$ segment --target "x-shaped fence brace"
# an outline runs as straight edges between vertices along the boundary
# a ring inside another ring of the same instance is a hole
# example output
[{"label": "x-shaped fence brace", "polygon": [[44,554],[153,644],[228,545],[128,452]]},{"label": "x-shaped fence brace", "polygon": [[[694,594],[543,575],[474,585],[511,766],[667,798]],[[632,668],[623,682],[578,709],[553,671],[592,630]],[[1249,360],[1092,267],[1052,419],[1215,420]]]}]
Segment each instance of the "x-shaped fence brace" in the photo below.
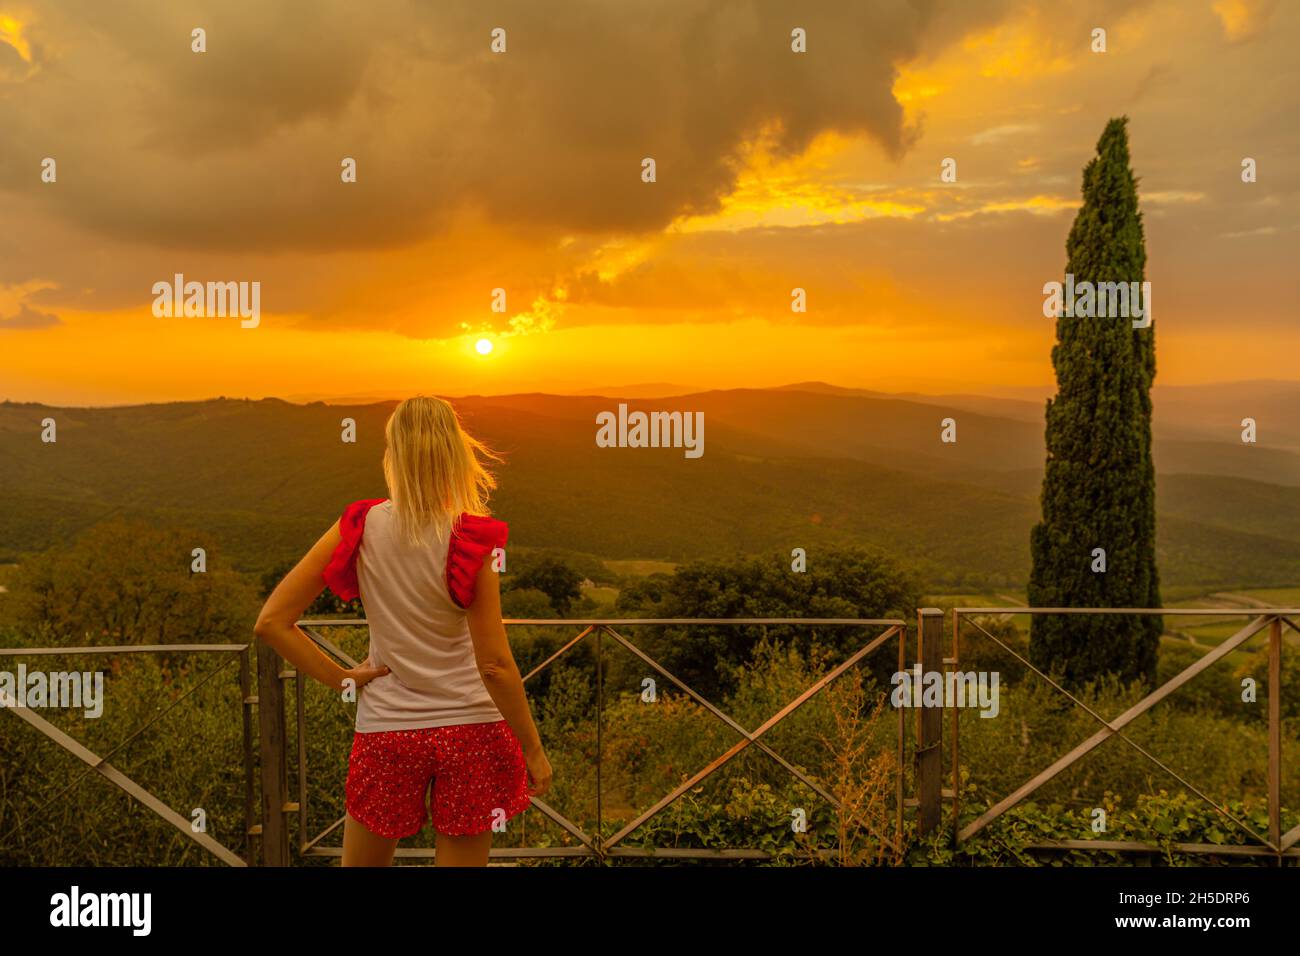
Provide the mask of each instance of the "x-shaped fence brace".
[{"label": "x-shaped fence brace", "polygon": [[[44,811],[72,790],[92,772],[99,774],[142,804],[187,837],[228,865],[239,867],[246,866],[247,862],[205,832],[195,832],[190,821],[173,810],[155,795],[109,763],[109,759],[159,721],[226,667],[227,661],[220,664],[181,695],[101,756],[93,752],[61,729],[24,707],[13,706],[7,700],[1,709],[8,710],[87,765],[87,769],[46,802],[34,815],[38,821],[44,818]],[[141,653],[195,653],[212,652],[238,655],[241,663],[241,687],[246,705],[249,699],[249,680],[246,644],[166,644],[162,645],[124,645],[58,648],[0,648],[0,656],[107,655]],[[245,728],[245,767],[247,780],[251,781],[251,758],[247,717]],[[13,831],[0,837],[0,845],[6,844]]]},{"label": "x-shaped fence brace", "polygon": [[[953,818],[957,844],[967,841],[992,822],[1112,736],[1119,738],[1214,808],[1220,814],[1275,854],[1283,854],[1300,841],[1300,825],[1280,834],[1280,660],[1282,623],[1300,632],[1288,615],[1300,615],[1300,609],[1260,609],[1148,609],[1117,608],[1097,609],[998,607],[992,608],[958,608],[953,610],[953,656],[946,662],[958,667],[960,625],[963,618],[1102,725],[1101,729],[1009,794],[966,826],[958,829],[958,732],[957,711],[953,712]],[[1269,717],[1270,760],[1269,777],[1270,838],[1266,838],[1122,732],[1127,725],[1270,625],[1273,629],[1270,642],[1269,685],[1270,704]],[[1076,614],[1102,614],[1185,616],[1261,615],[1117,717],[1108,721],[969,615]],[[1058,845],[1084,849],[1150,849],[1133,845],[1088,840],[1084,841],[1063,841]],[[1231,852],[1245,847],[1186,845],[1179,848],[1196,852]]]},{"label": "x-shaped fence brace", "polygon": [[[676,618],[668,619],[515,619],[504,622],[512,626],[579,626],[584,629],[524,676],[526,683],[592,634],[596,635],[597,715],[597,835],[587,834],[578,824],[535,796],[531,803],[581,844],[581,848],[512,848],[491,851],[497,857],[576,856],[645,856],[664,852],[664,848],[633,848],[617,847],[632,833],[753,744],[834,807],[841,810],[841,802],[760,739],[766,733],[853,666],[895,636],[899,638],[899,671],[904,669],[906,623],[896,619],[814,619],[810,618],[718,619]],[[601,730],[604,707],[601,658],[602,638],[607,635],[743,737],[739,741],[606,840],[599,839],[602,822],[600,768]],[[640,625],[662,626],[683,625],[722,626],[786,625],[799,626],[886,626],[885,630],[799,694],[753,732],[745,728],[613,628]],[[325,626],[366,626],[365,620],[305,620],[298,624],[319,645],[352,667],[358,662],[316,629]],[[306,835],[306,782],[303,734],[303,677],[298,675],[299,796],[300,834]],[[895,789],[897,825],[895,841],[901,840],[903,796],[902,752],[904,731],[903,712],[900,708],[898,726],[898,764]],[[346,820],[342,816],[314,838],[300,841],[300,855],[338,855],[339,849],[319,847],[320,842]],[[698,851],[681,850],[666,853],[675,857],[711,856],[767,858],[765,850]],[[431,851],[411,849],[400,855],[428,857]]]},{"label": "x-shaped fence brace", "polygon": [[[953,609],[953,656],[944,662],[957,667],[962,617],[1103,726],[1098,731],[962,828],[957,829],[959,756],[957,710],[953,710],[953,817],[957,843],[963,843],[1109,738],[1118,737],[1203,800],[1263,846],[1179,845],[1189,851],[1221,853],[1249,851],[1292,855],[1300,837],[1300,825],[1280,833],[1280,661],[1282,624],[1300,633],[1294,620],[1300,609],[1127,609],[1088,609],[997,607]],[[893,636],[899,636],[899,671],[905,670],[905,624],[899,619],[780,619],[704,619],[510,620],[508,625],[583,626],[579,633],[524,677],[528,681],[594,633],[597,640],[598,752],[603,714],[602,638],[607,635],[741,735],[742,739],[606,840],[599,839],[602,818],[599,752],[597,763],[597,836],[593,836],[540,799],[533,798],[533,805],[578,841],[582,847],[511,848],[492,851],[498,857],[557,856],[638,856],[659,854],[686,857],[761,858],[765,851],[742,849],[714,851],[619,847],[628,836],[753,744],[838,810],[841,802],[760,739],[776,725]],[[1247,641],[1270,625],[1269,784],[1270,837],[1266,838],[1125,734],[1124,727]],[[1079,613],[1231,616],[1260,613],[1253,621],[1113,720],[1107,720],[970,616]],[[746,729],[615,630],[615,626],[705,625],[886,626],[884,631],[806,689],[753,732]],[[225,661],[101,756],[28,708],[4,707],[87,765],[87,769],[41,807],[46,809],[95,771],[219,859],[235,867],[247,863],[206,833],[193,831],[191,823],[108,761],[224,669]],[[248,708],[258,699],[250,694],[247,645],[180,644],[172,645],[124,645],[66,648],[2,648],[0,656],[217,652],[239,657],[245,721],[244,738],[245,770],[249,795],[245,816],[251,815],[252,762]],[[300,812],[300,854],[337,856],[339,849],[319,846],[320,842],[344,822],[342,817],[311,840],[305,840],[307,825],[304,676],[285,669],[277,676],[297,679],[298,768],[299,802],[283,808]],[[304,632],[351,667],[358,662],[315,629],[324,626],[365,626],[365,620],[301,621]],[[902,831],[904,719],[899,708],[898,759],[895,790],[898,840]],[[1144,845],[1087,840],[1057,842],[1057,846],[1085,849],[1150,849]],[[430,856],[430,850],[398,850],[401,856]]]}]

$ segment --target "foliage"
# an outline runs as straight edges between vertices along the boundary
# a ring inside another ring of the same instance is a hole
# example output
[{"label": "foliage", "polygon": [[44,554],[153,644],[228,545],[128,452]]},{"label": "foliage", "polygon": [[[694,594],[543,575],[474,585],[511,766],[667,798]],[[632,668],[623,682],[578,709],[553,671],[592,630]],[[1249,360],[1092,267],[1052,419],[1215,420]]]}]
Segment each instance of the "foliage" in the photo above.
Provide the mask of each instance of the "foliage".
[{"label": "foliage", "polygon": [[[239,671],[235,653],[84,656],[44,658],[50,668],[105,672],[103,716],[87,719],[81,711],[44,710],[39,714],[150,791],[188,821],[196,808],[205,812],[207,833],[242,857],[249,850],[244,815],[244,766]],[[223,865],[214,856],[16,716],[0,709],[0,866]]]},{"label": "foliage", "polygon": [[[998,717],[989,719],[968,708],[959,713],[961,762],[976,801],[995,802],[1082,741],[1088,739],[1102,726],[1098,718],[1113,719],[1141,699],[1146,691],[1140,683],[1125,684],[1112,676],[1075,691],[1082,706],[1072,704],[1059,692],[1037,678],[1000,688]],[[1217,800],[1267,798],[1267,746],[1262,703],[1244,704],[1238,695],[1233,713],[1202,708],[1194,696],[1183,702],[1179,692],[1124,726],[1125,736],[1152,757]],[[1035,798],[1073,806],[1096,806],[1106,790],[1133,796],[1177,784],[1173,777],[1139,750],[1116,737],[1100,745],[1041,787]],[[1284,793],[1300,793],[1300,738],[1284,734],[1282,763]],[[1210,676],[1202,674],[1190,687]]]},{"label": "foliage", "polygon": [[616,586],[621,583],[620,575],[611,570],[602,559],[594,555],[560,548],[532,548],[511,544],[508,549],[509,555],[504,577],[508,580],[514,575],[527,575],[547,563],[559,563],[575,570],[580,580],[585,579],[597,584]]},{"label": "foliage", "polygon": [[[1223,808],[1227,816],[1194,795],[1164,791],[1139,795],[1131,808],[1125,808],[1122,796],[1106,791],[1096,808],[1080,808],[1031,801],[1016,806],[959,847],[953,846],[950,831],[944,830],[912,843],[907,863],[922,866],[1131,866],[1143,855],[1112,850],[1045,848],[1039,844],[1062,840],[1132,842],[1144,843],[1153,847],[1147,858],[1169,866],[1252,865],[1270,858],[1192,853],[1178,848],[1179,844],[1223,846],[1260,845],[1240,823],[1259,834],[1268,834],[1267,812],[1259,805],[1230,800]],[[1095,833],[1096,809],[1105,811],[1105,831]],[[966,815],[963,825],[975,817]]]},{"label": "foliage", "polygon": [[[679,566],[671,576],[657,575],[620,595],[617,610],[631,616],[675,618],[886,618],[910,615],[917,604],[918,588],[911,573],[886,556],[861,549],[832,549],[811,554],[806,572],[794,573],[785,559],[742,558],[729,561],[701,561]],[[669,626],[644,634],[643,647],[670,671],[707,697],[721,697],[737,688],[737,667],[752,664],[757,643],[764,638],[780,642],[813,640],[845,657],[863,644],[867,636],[861,627],[812,627],[791,625],[729,626],[693,624],[685,627]],[[890,672],[888,654],[876,654],[872,662],[881,664],[880,676]],[[883,628],[867,628],[873,635]]]},{"label": "foliage", "polygon": [[508,590],[533,590],[543,592],[549,599],[550,605],[559,616],[566,617],[573,603],[581,598],[582,576],[561,559],[547,557],[512,575],[508,580]]},{"label": "foliage", "polygon": [[[330,588],[325,587],[304,612],[303,617],[308,618],[343,616],[365,618],[365,610],[359,597],[348,601],[341,600]],[[263,602],[291,569],[296,565],[296,561],[285,561],[260,576],[261,595]]]},{"label": "foliage", "polygon": [[66,548],[54,548],[23,563],[14,578],[6,608],[9,619],[28,645],[49,644],[175,643],[193,641],[196,634],[211,642],[245,640],[256,610],[254,591],[242,576],[228,569],[210,549],[205,573],[191,572],[191,549],[208,544],[200,532],[174,529],[160,530],[143,524],[114,520],[95,526]]},{"label": "foliage", "polygon": [[549,597],[545,592],[535,588],[514,587],[502,592],[501,597],[503,615],[511,618],[528,619],[558,617]]},{"label": "foliage", "polygon": [[[1281,697],[1279,706],[1285,735],[1292,739],[1300,739],[1300,654],[1295,649],[1284,646],[1281,656]],[[1271,691],[1268,685],[1269,653],[1266,645],[1257,651],[1234,671],[1231,681],[1234,703],[1240,704],[1243,680],[1249,677],[1257,681],[1258,699],[1254,711],[1257,722],[1262,723],[1266,722],[1267,704]]]}]

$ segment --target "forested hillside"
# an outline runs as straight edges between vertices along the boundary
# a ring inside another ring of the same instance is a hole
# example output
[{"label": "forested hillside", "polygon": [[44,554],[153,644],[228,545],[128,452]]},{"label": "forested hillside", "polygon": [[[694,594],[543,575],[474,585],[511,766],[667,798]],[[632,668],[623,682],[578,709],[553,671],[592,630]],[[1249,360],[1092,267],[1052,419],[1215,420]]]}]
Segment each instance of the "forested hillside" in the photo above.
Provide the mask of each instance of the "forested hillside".
[{"label": "forested hillside", "polygon": [[[861,544],[885,549],[913,563],[928,582],[1012,587],[1023,583],[1028,567],[1028,529],[1036,516],[1042,452],[1042,426],[1027,419],[1028,403],[968,396],[902,398],[809,387],[715,391],[655,400],[626,400],[631,408],[704,412],[705,455],[689,460],[680,449],[597,448],[594,416],[622,400],[596,396],[523,395],[458,398],[467,425],[506,455],[494,508],[511,523],[514,545],[561,548],[609,557],[679,560],[740,554],[786,554],[795,547]],[[385,495],[380,461],[389,402],[356,406],[217,399],[130,407],[57,409],[35,404],[0,404],[0,559],[11,561],[70,538],[108,516],[142,517],[161,526],[189,528],[244,570],[260,572],[299,555],[351,499]],[[1195,416],[1170,412],[1172,438],[1157,433],[1159,532],[1162,579],[1171,584],[1235,587],[1294,584],[1300,572],[1300,455],[1286,444],[1247,446],[1226,426],[1193,427]],[[58,422],[58,442],[40,442],[40,421],[49,416]],[[940,443],[940,422],[947,416],[957,420],[957,443]],[[355,444],[339,440],[344,417],[357,420]]]}]

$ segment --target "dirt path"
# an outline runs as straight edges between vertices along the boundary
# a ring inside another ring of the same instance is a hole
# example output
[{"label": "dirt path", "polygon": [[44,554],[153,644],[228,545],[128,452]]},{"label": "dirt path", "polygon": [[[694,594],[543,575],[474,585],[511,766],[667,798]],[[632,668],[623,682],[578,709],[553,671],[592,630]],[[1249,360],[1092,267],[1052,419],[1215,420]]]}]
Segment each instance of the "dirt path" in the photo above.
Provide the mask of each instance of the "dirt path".
[{"label": "dirt path", "polygon": [[1271,607],[1268,603],[1252,596],[1234,592],[1217,592],[1210,595],[1210,597],[1223,600],[1250,607]]}]

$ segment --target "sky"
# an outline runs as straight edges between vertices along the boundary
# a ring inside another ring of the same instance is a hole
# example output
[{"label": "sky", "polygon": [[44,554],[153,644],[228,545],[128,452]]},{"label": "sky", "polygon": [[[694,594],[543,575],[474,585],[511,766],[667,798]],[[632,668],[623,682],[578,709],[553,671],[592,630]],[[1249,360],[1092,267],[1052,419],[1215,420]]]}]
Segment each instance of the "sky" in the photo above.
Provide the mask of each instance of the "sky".
[{"label": "sky", "polygon": [[[1049,387],[1054,321],[1043,316],[1043,284],[1061,278],[1083,170],[1109,117],[1126,115],[1144,217],[1160,385],[1300,377],[1298,193],[1300,4],[1268,0],[949,0],[824,0],[814,6],[752,0],[454,2],[303,0],[160,3],[155,0],[0,0],[0,399],[90,405],[227,397],[510,393],[663,382],[710,388],[759,387],[811,380],[889,391],[946,392]],[[248,329],[234,316],[155,315],[155,282],[259,282],[260,320]],[[806,290],[807,312],[791,311],[792,289]],[[1257,182],[1242,183],[1243,158],[1256,160]],[[791,50],[794,29],[806,31],[806,53]],[[955,160],[956,182],[941,181],[943,160]],[[356,182],[343,182],[344,159],[356,161]],[[655,160],[655,182],[643,181],[643,159]],[[1105,30],[1105,52],[1093,52],[1095,29]]]}]

